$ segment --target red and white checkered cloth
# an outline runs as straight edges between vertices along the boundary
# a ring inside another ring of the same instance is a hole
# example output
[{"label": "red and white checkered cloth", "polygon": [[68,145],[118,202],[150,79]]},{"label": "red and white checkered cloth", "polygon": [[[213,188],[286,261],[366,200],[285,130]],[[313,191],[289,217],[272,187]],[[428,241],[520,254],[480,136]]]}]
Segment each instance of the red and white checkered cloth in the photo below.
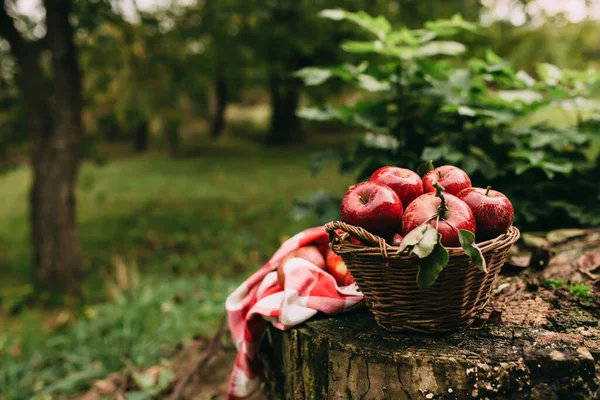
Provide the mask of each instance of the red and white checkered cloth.
[{"label": "red and white checkered cloth", "polygon": [[324,251],[328,246],[328,235],[323,227],[314,227],[299,233],[285,242],[265,265],[237,288],[227,299],[226,306],[230,331],[237,347],[238,353],[230,379],[228,399],[245,399],[259,388],[263,374],[262,367],[256,359],[256,354],[269,321],[278,329],[285,330],[291,328],[309,319],[320,311],[329,315],[343,312],[360,302],[363,297],[355,284],[340,288],[332,276],[310,262],[300,258],[292,258],[287,260],[284,267],[285,281],[285,289],[277,283],[277,266],[289,254],[301,247],[314,244]]}]

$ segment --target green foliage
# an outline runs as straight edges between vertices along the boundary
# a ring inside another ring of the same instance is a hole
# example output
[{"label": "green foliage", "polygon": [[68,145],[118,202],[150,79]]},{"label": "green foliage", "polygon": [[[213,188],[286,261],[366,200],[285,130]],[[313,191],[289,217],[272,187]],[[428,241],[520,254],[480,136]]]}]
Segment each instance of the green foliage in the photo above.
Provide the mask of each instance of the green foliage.
[{"label": "green foliage", "polygon": [[573,285],[569,285],[569,290],[572,295],[579,298],[586,298],[591,296],[591,288],[588,286],[584,284],[577,284]]},{"label": "green foliage", "polygon": [[462,247],[464,251],[479,268],[482,272],[487,273],[487,265],[480,248],[475,244],[475,235],[471,232],[467,230],[459,230],[459,240]]},{"label": "green foliage", "polygon": [[550,279],[546,279],[544,282],[545,285],[552,288],[559,288],[565,285],[566,284],[565,281],[560,279],[556,280]]},{"label": "green foliage", "polygon": [[[339,154],[342,171],[356,171],[359,179],[366,179],[375,169],[385,165],[397,165],[413,169],[423,160],[432,160],[436,165],[449,164],[457,165],[471,175],[474,185],[483,187],[490,185],[505,193],[515,204],[516,222],[523,229],[545,229],[574,225],[592,225],[600,223],[600,188],[596,183],[600,145],[599,124],[583,112],[583,106],[598,110],[596,103],[589,99],[600,81],[599,72],[562,69],[547,63],[538,66],[536,79],[523,71],[515,71],[508,62],[489,50],[481,57],[462,59],[457,57],[467,51],[465,43],[447,40],[462,32],[461,38],[481,31],[457,15],[449,19],[427,22],[423,29],[392,28],[383,16],[373,17],[362,12],[354,13],[341,10],[324,10],[321,15],[330,19],[348,21],[363,29],[369,39],[344,42],[342,48],[362,61],[357,65],[345,65],[328,68],[310,67],[296,72],[308,85],[322,84],[334,78],[363,92],[363,96],[357,102],[336,107],[326,106],[305,109],[300,112],[301,117],[316,120],[333,120],[361,128],[369,132],[351,153]],[[577,126],[523,125],[519,123],[545,107],[571,109],[577,116]]]},{"label": "green foliage", "polygon": [[437,233],[438,239],[430,254],[420,260],[417,276],[417,285],[420,289],[429,288],[435,281],[443,269],[447,264],[449,260],[449,254],[448,252],[441,243],[441,234]]},{"label": "green foliage", "polygon": [[586,298],[591,296],[591,289],[588,285],[584,284],[571,284],[567,285],[565,281],[561,279],[556,280],[552,279],[547,279],[544,281],[544,285],[549,288],[556,289],[567,286],[570,293],[574,296],[580,298]]}]

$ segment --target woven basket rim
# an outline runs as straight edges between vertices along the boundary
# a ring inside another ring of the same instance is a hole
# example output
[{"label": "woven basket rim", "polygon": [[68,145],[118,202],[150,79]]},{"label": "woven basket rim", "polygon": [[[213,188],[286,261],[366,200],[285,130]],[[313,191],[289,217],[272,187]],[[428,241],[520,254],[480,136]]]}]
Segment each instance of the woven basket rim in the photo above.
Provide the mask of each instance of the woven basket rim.
[{"label": "woven basket rim", "polygon": [[[399,247],[390,245],[382,238],[369,232],[362,228],[339,221],[333,221],[325,224],[325,228],[329,235],[330,243],[336,253],[351,253],[367,255],[371,254],[378,249],[378,256],[390,259],[403,258],[417,259],[417,256],[413,254],[409,255],[407,250],[398,254]],[[508,231],[492,239],[476,243],[481,250],[483,254],[498,250],[499,248],[511,246],[520,238],[520,230],[514,226],[511,226]],[[462,256],[467,257],[462,247],[446,247],[450,257],[458,257]],[[348,238],[348,235],[355,238],[370,245],[352,243]],[[345,232],[341,236],[336,233],[336,229]]]}]

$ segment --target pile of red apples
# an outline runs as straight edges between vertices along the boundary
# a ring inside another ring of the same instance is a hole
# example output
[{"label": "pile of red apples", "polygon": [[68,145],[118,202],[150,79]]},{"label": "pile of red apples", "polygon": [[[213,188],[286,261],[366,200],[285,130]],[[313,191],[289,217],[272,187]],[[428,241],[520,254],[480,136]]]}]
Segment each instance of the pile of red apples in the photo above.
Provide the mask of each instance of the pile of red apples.
[{"label": "pile of red apples", "polygon": [[[487,188],[477,188],[473,187],[469,176],[458,167],[447,165],[430,170],[421,178],[416,172],[403,168],[391,166],[383,167],[374,172],[369,181],[360,183],[350,188],[342,199],[340,212],[342,221],[362,228],[385,239],[391,245],[400,246],[404,237],[415,228],[427,223],[434,227],[441,236],[441,244],[447,247],[460,247],[459,230],[468,230],[474,234],[477,242],[495,238],[509,229],[514,219],[514,209],[509,199],[501,192]],[[436,192],[436,187],[443,187],[443,196]],[[445,199],[443,215],[439,219],[443,199]]]},{"label": "pile of red apples", "polygon": [[[403,238],[416,228],[429,224],[439,233],[441,245],[448,247],[460,247],[459,231],[464,230],[470,231],[478,242],[494,238],[506,232],[513,223],[514,209],[509,199],[501,192],[487,188],[473,188],[469,175],[458,167],[447,165],[432,169],[421,178],[417,173],[409,169],[392,166],[383,167],[374,172],[368,181],[359,183],[351,187],[342,199],[340,210],[341,220],[346,223],[363,228],[373,234],[385,239],[387,243],[393,246],[402,246]],[[278,283],[283,287],[285,280],[283,268],[286,261],[294,257],[305,259],[333,276],[339,286],[345,286],[355,282],[343,260],[329,248],[321,248],[317,246],[305,246],[286,257],[277,268]],[[352,238],[353,243],[360,244],[359,240]]]}]

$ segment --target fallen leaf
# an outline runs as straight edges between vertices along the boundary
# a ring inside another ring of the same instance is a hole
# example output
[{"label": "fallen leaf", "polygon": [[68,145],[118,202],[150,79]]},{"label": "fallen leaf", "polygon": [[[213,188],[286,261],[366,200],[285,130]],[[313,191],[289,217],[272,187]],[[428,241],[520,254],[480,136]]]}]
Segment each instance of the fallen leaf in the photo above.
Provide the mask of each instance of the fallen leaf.
[{"label": "fallen leaf", "polygon": [[575,238],[584,236],[588,233],[582,229],[561,229],[557,230],[551,231],[545,236],[550,243],[555,244],[562,243]]},{"label": "fallen leaf", "polygon": [[529,267],[531,256],[530,254],[521,254],[519,255],[511,256],[508,261],[511,265],[516,267],[525,268]]},{"label": "fallen leaf", "polygon": [[94,383],[93,387],[97,390],[100,395],[104,396],[109,395],[116,391],[117,390],[117,386],[113,381],[108,379],[103,379],[105,380],[99,380]]},{"label": "fallen leaf", "polygon": [[527,233],[523,233],[521,236],[522,241],[525,246],[531,248],[548,247],[550,246],[550,242],[544,238],[542,237]]},{"label": "fallen leaf", "polygon": [[596,271],[600,268],[600,251],[592,251],[586,253],[579,257],[577,263],[580,269],[592,273],[600,271]]}]

